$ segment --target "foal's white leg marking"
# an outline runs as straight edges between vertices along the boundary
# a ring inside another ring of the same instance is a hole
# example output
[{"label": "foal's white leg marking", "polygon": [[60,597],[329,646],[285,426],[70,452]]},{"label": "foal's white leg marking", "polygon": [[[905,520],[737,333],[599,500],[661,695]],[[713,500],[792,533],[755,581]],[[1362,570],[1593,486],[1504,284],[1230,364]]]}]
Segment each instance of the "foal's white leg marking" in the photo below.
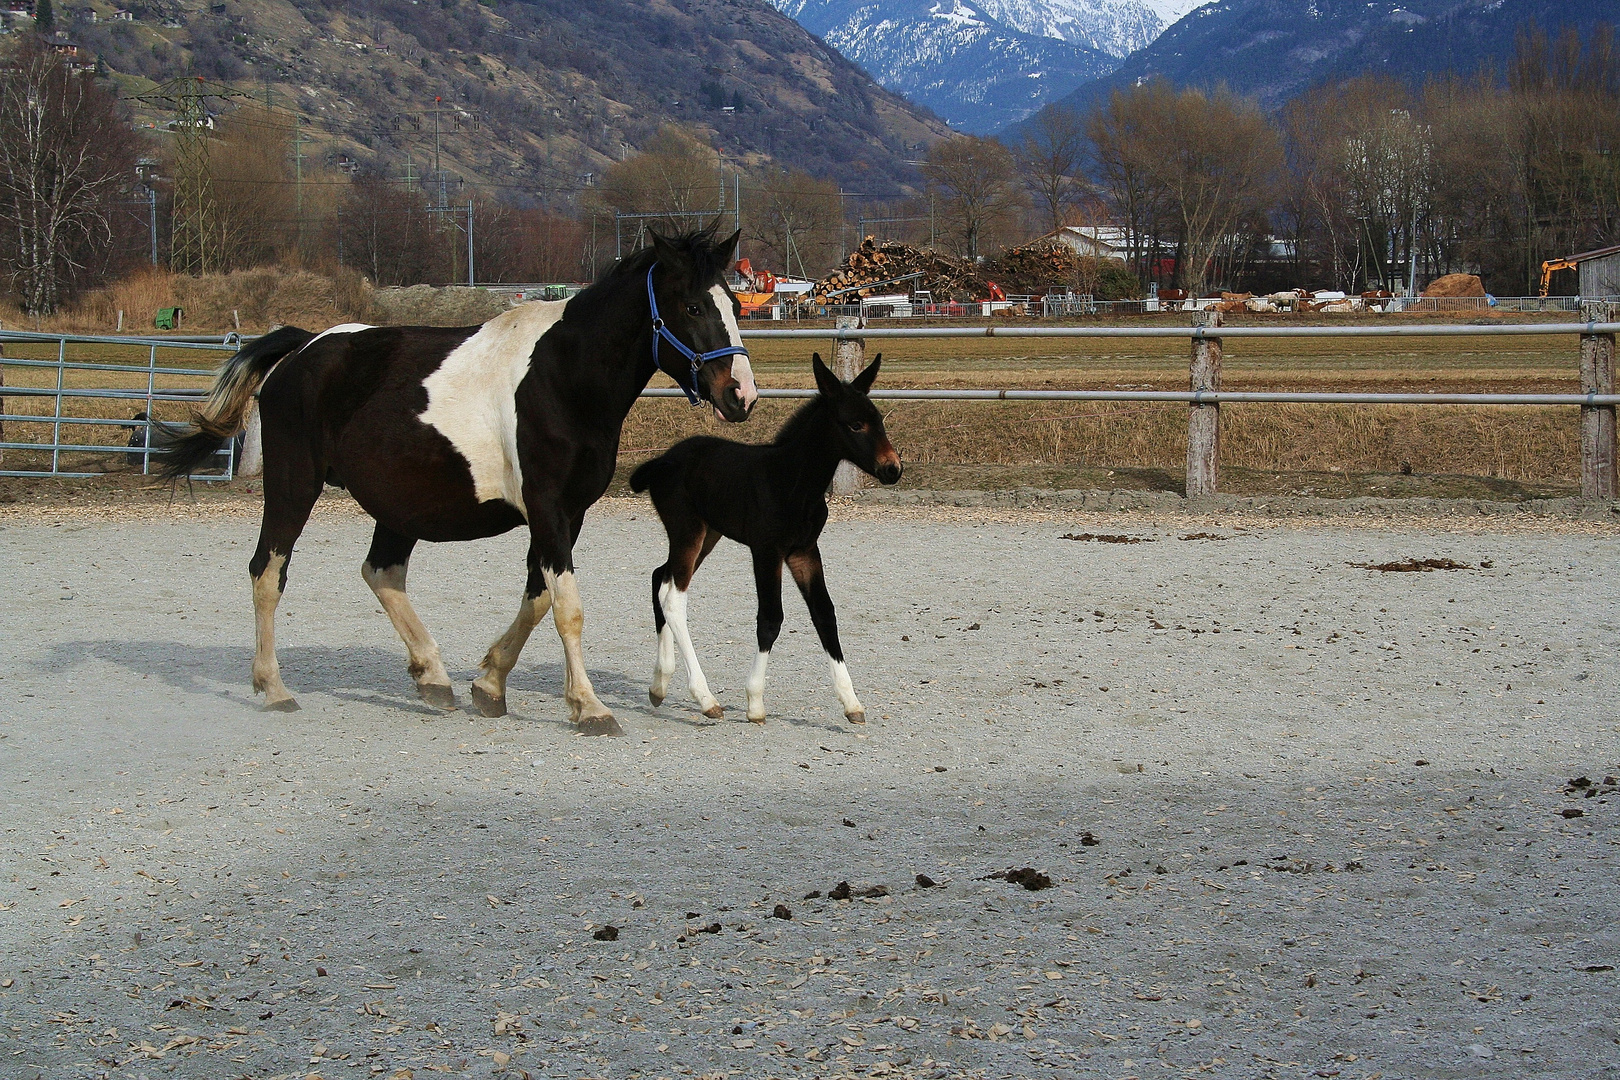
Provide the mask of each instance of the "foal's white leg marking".
[{"label": "foal's white leg marking", "polygon": [[747,719],[757,723],[763,723],[766,717],[764,702],[764,692],[766,671],[770,653],[766,651],[759,651],[746,686],[747,704]]},{"label": "foal's white leg marking", "polygon": [[670,681],[675,668],[675,655],[676,649],[673,631],[666,618],[665,623],[658,633],[657,650],[654,673],[648,697],[655,706],[661,703],[667,697]]},{"label": "foal's white leg marking", "polygon": [[705,716],[717,718],[724,714],[722,708],[709,689],[691,641],[686,622],[687,593],[675,587],[673,580],[669,580],[660,588],[660,603],[666,619],[666,625],[671,631],[687,668],[689,689]]},{"label": "foal's white leg marking", "polygon": [[481,664],[482,673],[473,683],[476,701],[480,692],[493,704],[498,704],[504,708],[506,681],[531,633],[551,607],[552,594],[549,590],[538,597],[525,597],[521,603],[518,614],[509,628],[489,649]]},{"label": "foal's white leg marking", "polygon": [[376,595],[407,648],[410,660],[409,671],[419,688],[439,703],[454,699],[449,676],[443,664],[439,647],[415,611],[406,594],[407,565],[398,565],[378,571],[367,562],[362,565],[362,577]]},{"label": "foal's white leg marking", "polygon": [[256,645],[253,666],[253,689],[266,695],[265,708],[286,711],[297,710],[297,703],[281,680],[274,642],[274,619],[281,595],[280,573],[287,560],[284,555],[272,552],[264,571],[253,581],[253,596],[255,612]]},{"label": "foal's white leg marking", "polygon": [[831,660],[830,665],[834,689],[848,719],[853,723],[865,723],[864,709],[854,692],[846,664],[838,660]]},{"label": "foal's white leg marking", "polygon": [[527,516],[516,438],[515,390],[527,374],[537,342],[561,317],[566,301],[526,303],[494,317],[456,347],[423,382],[430,403],[417,419],[442,433],[468,463],[478,501],[504,500]]},{"label": "foal's white leg marking", "polygon": [[[743,345],[733,306],[733,297],[719,284],[710,287],[709,292],[728,335],[728,345],[739,347]],[[731,375],[738,384],[740,396],[745,406],[750,406],[758,399],[758,392],[747,355],[735,354],[731,358]]]},{"label": "foal's white leg marking", "polygon": [[583,611],[574,574],[570,570],[558,574],[546,569],[544,575],[548,590],[553,597],[553,618],[563,645],[565,656],[565,697],[570,706],[572,721],[577,724],[599,724],[608,726],[613,733],[619,733],[610,710],[596,697],[583,662],[581,638],[583,623]]}]

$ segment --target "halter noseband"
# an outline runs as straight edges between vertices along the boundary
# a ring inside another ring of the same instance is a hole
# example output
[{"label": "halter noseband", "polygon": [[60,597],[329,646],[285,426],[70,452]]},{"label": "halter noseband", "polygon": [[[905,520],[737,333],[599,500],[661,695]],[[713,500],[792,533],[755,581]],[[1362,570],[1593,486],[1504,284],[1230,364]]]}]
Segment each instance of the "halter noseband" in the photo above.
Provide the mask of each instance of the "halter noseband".
[{"label": "halter noseband", "polygon": [[697,390],[697,375],[702,364],[721,357],[731,355],[747,355],[747,348],[740,346],[728,346],[702,353],[697,353],[682,342],[670,331],[660,316],[653,286],[653,273],[657,265],[656,261],[649,269],[647,276],[647,285],[652,327],[655,332],[652,341],[652,354],[655,370],[659,367],[658,358],[660,339],[666,341],[690,362],[690,368],[687,381],[676,379],[693,407],[702,404],[702,399]]}]

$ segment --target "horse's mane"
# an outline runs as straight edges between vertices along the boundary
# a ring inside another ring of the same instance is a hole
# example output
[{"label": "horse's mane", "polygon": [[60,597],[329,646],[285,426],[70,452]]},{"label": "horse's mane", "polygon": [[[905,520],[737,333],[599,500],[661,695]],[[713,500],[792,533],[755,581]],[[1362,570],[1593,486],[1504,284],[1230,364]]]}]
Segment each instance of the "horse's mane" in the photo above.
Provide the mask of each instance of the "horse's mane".
[{"label": "horse's mane", "polygon": [[[713,225],[664,238],[667,245],[689,261],[695,278],[706,281],[723,270],[729,261],[730,251],[722,251],[716,237],[716,230]],[[599,304],[627,278],[641,281],[658,257],[655,248],[650,246],[639,249],[610,267],[592,284],[577,294],[569,303],[578,310],[591,308]]]}]

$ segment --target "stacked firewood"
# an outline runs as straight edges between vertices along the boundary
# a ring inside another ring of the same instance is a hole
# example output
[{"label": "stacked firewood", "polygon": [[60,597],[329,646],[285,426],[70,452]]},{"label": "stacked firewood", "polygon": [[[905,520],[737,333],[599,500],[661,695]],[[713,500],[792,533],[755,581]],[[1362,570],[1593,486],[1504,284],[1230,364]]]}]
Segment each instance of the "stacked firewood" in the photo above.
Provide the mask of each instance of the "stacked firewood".
[{"label": "stacked firewood", "polygon": [[[969,261],[936,251],[918,248],[895,241],[880,241],[869,235],[840,267],[814,285],[810,297],[819,301],[830,299],[836,303],[858,303],[861,298],[888,293],[929,291],[936,300],[977,300],[989,295],[979,268]],[[922,275],[900,283],[878,284],[918,273]]]},{"label": "stacked firewood", "polygon": [[1081,265],[1079,256],[1073,249],[1062,243],[1046,241],[1008,249],[996,262],[985,266],[985,275],[999,285],[1008,294],[1042,295],[1053,289],[1075,288],[1080,276]]}]

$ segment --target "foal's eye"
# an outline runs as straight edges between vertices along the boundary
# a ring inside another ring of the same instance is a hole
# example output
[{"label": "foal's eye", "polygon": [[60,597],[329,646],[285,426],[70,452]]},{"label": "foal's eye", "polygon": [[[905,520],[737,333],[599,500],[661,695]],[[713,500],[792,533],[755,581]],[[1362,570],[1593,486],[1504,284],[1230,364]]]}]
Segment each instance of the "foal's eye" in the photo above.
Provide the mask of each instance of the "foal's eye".
[{"label": "foal's eye", "polygon": [[686,310],[689,315],[693,317],[697,317],[701,315],[701,308],[695,303],[691,303],[686,306]]},{"label": "foal's eye", "polygon": [[868,427],[867,423],[863,421],[850,421],[845,424],[850,431],[858,433],[866,431]]}]

